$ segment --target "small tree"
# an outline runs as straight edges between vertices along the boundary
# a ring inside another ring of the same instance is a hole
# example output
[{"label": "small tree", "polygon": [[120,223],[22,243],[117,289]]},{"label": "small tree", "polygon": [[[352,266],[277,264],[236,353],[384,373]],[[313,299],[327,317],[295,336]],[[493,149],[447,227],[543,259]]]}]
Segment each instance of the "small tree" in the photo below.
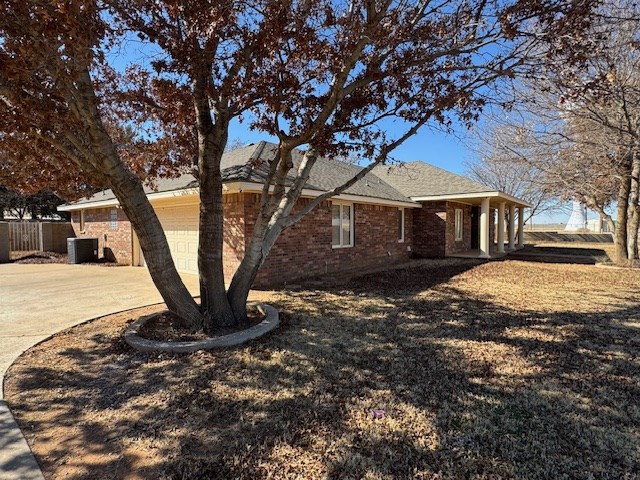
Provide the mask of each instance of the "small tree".
[{"label": "small tree", "polygon": [[[246,320],[246,297],[259,269],[281,232],[295,223],[319,203],[348,188],[423,126],[433,121],[449,127],[452,115],[471,125],[486,100],[487,86],[530,69],[534,54],[538,63],[560,55],[570,62],[579,59],[580,33],[588,26],[593,0],[512,0],[504,2],[348,1],[311,0],[288,2],[270,0],[190,1],[107,0],[103,3],[32,1],[10,1],[0,5],[0,99],[0,139],[15,165],[21,164],[27,172],[43,166],[64,176],[81,170],[96,185],[110,186],[136,232],[154,282],[169,307],[195,329],[231,325]],[[227,144],[230,121],[246,116],[251,127],[278,138],[278,146],[262,191],[260,210],[246,253],[226,292],[222,265],[223,225],[221,158]],[[199,265],[201,306],[197,307],[175,270],[163,230],[143,190],[141,178],[170,174],[195,164],[200,188]],[[316,198],[300,211],[292,213],[318,155],[357,156],[370,160],[366,168],[343,185]],[[145,44],[143,55],[123,71],[111,63],[115,49],[124,48],[134,35]],[[292,155],[299,146],[307,149],[295,170]],[[380,125],[394,119],[399,130],[393,134],[382,129]],[[135,136],[125,135],[123,125],[134,127]]]}]

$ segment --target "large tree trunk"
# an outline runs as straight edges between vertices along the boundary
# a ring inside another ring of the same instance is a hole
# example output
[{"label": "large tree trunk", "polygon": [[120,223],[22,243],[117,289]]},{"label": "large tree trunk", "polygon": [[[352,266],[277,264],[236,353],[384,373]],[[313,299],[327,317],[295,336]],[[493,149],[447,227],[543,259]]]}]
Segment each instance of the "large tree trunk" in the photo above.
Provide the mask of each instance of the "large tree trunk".
[{"label": "large tree trunk", "polygon": [[261,228],[257,224],[255,229],[261,229],[254,233],[245,254],[232,279],[228,292],[228,296],[234,316],[240,323],[247,323],[247,311],[246,307],[248,295],[259,270],[283,229],[279,223],[270,227]]},{"label": "large tree trunk", "polygon": [[224,279],[223,255],[224,237],[224,218],[222,184],[220,164],[221,151],[215,151],[213,146],[208,146],[206,155],[201,158],[199,165],[200,177],[200,208],[198,262],[200,279],[201,307],[205,320],[205,331],[210,332],[216,327],[224,327],[233,326],[237,323],[228,300]]},{"label": "large tree trunk", "polygon": [[615,263],[619,265],[626,265],[628,261],[627,250],[627,220],[629,197],[631,182],[630,176],[624,176],[620,184],[617,197],[616,224],[614,233],[615,255]]},{"label": "large tree trunk", "polygon": [[155,285],[166,304],[168,309],[185,321],[184,326],[197,330],[202,329],[202,316],[198,307],[179,275],[174,265],[163,228],[146,196],[140,181],[133,173],[127,171],[123,168],[111,177],[111,186],[123,209],[131,223],[140,243],[149,272]]},{"label": "large tree trunk", "polygon": [[[208,76],[204,72],[194,81],[194,103],[198,136],[198,160],[200,200],[198,262],[202,312],[204,317],[204,330],[210,334],[216,327],[227,327],[236,325],[237,321],[233,314],[225,289],[223,259],[224,233],[223,188],[220,165],[223,152],[226,145],[228,132],[228,116],[218,108],[215,124],[211,115],[211,109],[207,92]],[[201,72],[210,71],[210,66],[201,67]]]}]

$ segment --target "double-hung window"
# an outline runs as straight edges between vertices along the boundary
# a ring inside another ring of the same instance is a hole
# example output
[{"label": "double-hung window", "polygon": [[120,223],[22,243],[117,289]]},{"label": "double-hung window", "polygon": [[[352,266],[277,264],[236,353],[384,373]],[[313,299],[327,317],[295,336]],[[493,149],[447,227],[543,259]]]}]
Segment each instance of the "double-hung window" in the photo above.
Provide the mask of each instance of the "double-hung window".
[{"label": "double-hung window", "polygon": [[354,243],[354,213],[353,204],[343,203],[332,203],[332,247],[337,248],[352,247]]},{"label": "double-hung window", "polygon": [[455,241],[462,241],[463,239],[463,210],[461,209],[455,209]]}]

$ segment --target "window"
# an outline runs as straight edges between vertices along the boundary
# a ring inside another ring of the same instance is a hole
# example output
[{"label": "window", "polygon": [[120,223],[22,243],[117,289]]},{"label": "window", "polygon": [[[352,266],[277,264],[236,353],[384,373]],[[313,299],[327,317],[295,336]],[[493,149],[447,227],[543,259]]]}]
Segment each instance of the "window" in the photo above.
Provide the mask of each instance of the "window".
[{"label": "window", "polygon": [[459,241],[463,240],[463,210],[461,209],[455,209],[455,241]]},{"label": "window", "polygon": [[402,243],[403,241],[404,243],[405,231],[405,211],[403,208],[399,208],[398,211],[398,242]]},{"label": "window", "polygon": [[110,216],[110,226],[111,230],[117,230],[118,224],[118,213],[117,209],[111,209]]},{"label": "window", "polygon": [[84,210],[80,210],[79,215],[79,229],[81,233],[85,231],[85,223]]},{"label": "window", "polygon": [[353,246],[354,231],[353,226],[353,204],[338,204],[332,203],[332,248],[338,248],[349,247]]}]

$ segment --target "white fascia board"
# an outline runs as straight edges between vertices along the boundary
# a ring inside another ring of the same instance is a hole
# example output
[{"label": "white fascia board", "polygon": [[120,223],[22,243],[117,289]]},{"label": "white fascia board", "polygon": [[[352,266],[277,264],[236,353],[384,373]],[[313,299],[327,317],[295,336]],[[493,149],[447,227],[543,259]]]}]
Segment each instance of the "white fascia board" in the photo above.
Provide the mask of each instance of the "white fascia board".
[{"label": "white fascia board", "polygon": [[471,199],[494,198],[504,199],[507,202],[513,203],[519,206],[528,207],[532,207],[529,203],[505,193],[497,191],[487,191],[489,192],[484,192],[460,194],[451,194],[427,196],[411,197],[411,199],[417,202],[430,201],[442,201]]},{"label": "white fascia board", "polygon": [[[375,197],[369,197],[344,193],[327,198],[327,201],[336,200],[346,202],[380,205],[401,207],[406,208],[421,208],[420,204],[416,202],[406,201],[407,202],[379,198]],[[262,191],[262,184],[250,182],[231,182],[225,185],[229,188],[229,193],[241,191],[259,193]],[[314,198],[319,196],[326,192],[310,189],[303,189],[301,197]],[[271,186],[270,190],[274,189]]]},{"label": "white fascia board", "polygon": [[82,210],[92,208],[98,208],[114,206],[118,206],[119,204],[118,200],[114,198],[109,199],[87,202],[76,204],[65,205],[57,207],[57,211],[71,211]]},{"label": "white fascia board", "polygon": [[[120,206],[119,202],[115,197],[110,199],[94,201],[77,204],[66,205],[58,207],[58,211],[72,211],[105,207],[114,206]],[[175,190],[169,191],[148,193],[147,196],[150,202],[157,200],[176,198],[198,195],[199,192],[199,188],[188,188],[186,189]]]}]

